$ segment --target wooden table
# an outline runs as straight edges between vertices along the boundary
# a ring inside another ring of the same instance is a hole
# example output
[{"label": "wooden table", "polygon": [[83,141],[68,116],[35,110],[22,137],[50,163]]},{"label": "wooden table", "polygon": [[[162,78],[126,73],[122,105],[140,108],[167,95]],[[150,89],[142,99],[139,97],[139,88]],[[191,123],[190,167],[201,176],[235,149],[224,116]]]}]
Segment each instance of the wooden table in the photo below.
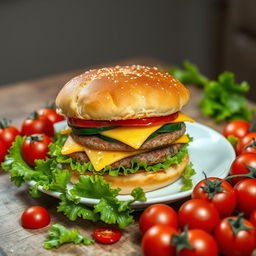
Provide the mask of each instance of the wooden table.
[{"label": "wooden table", "polygon": [[[62,213],[57,213],[56,208],[58,200],[46,195],[38,199],[34,199],[29,194],[26,184],[19,188],[15,187],[9,180],[9,174],[0,171],[0,255],[13,255],[17,256],[22,255],[84,255],[91,256],[93,255],[110,256],[133,255],[131,256],[141,255],[140,242],[141,238],[138,229],[138,223],[131,225],[123,231],[123,235],[121,241],[113,245],[103,245],[95,243],[94,245],[89,246],[66,244],[57,249],[51,250],[47,250],[42,247],[43,241],[46,240],[48,227],[37,230],[27,230],[22,228],[20,224],[20,217],[25,208],[35,205],[39,205],[48,208],[52,218],[51,224],[59,223],[68,228],[78,228],[81,233],[88,237],[90,237],[94,228],[103,224],[99,223],[94,224],[88,221],[80,220],[73,222],[69,221]],[[83,69],[49,77],[0,87],[0,118],[6,117],[13,120],[13,124],[19,127],[26,116],[33,110],[37,109],[54,100],[59,90],[69,79],[85,70]],[[216,124],[211,120],[201,115],[197,106],[201,95],[201,90],[195,87],[189,86],[191,97],[190,103],[184,108],[184,112],[196,120],[221,132],[224,124]],[[155,65],[164,64],[158,60],[144,58],[119,62],[122,64],[136,64]],[[139,212],[135,213],[135,219],[138,220]],[[172,205],[176,207],[182,202],[179,202]]]}]

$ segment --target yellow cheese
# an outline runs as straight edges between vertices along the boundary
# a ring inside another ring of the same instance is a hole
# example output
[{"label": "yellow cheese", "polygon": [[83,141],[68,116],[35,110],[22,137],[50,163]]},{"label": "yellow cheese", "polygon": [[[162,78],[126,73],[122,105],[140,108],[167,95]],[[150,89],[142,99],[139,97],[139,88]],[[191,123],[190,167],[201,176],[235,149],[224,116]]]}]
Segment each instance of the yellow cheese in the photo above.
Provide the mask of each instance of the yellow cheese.
[{"label": "yellow cheese", "polygon": [[185,122],[194,122],[194,120],[188,116],[181,112],[179,112],[178,115],[178,117],[174,120],[168,123],[172,123]]},{"label": "yellow cheese", "polygon": [[73,130],[69,127],[67,126],[62,130],[61,129],[60,134],[70,134],[72,131]]},{"label": "yellow cheese", "polygon": [[91,162],[93,166],[96,171],[99,171],[105,167],[105,166],[110,165],[115,162],[127,157],[144,152],[145,151],[135,151],[131,152],[113,151],[102,151],[90,149],[86,147],[85,146],[85,151]]},{"label": "yellow cheese", "polygon": [[182,136],[172,143],[172,144],[183,143],[188,143],[189,141],[189,139],[187,135],[182,135]]},{"label": "yellow cheese", "polygon": [[[124,143],[134,148],[135,149],[139,149],[149,136],[164,125],[165,124],[161,124],[159,125],[147,127],[121,127],[105,131],[100,133],[101,134],[108,137],[115,139]],[[190,122],[194,122],[194,120],[184,114],[180,112],[179,111],[178,117],[173,121],[167,123],[175,123],[188,121]]]},{"label": "yellow cheese", "polygon": [[68,137],[61,151],[61,154],[65,155],[67,154],[71,154],[71,153],[84,151],[84,147],[81,145],[77,143],[73,140],[71,136],[68,136]]},{"label": "yellow cheese", "polygon": [[113,138],[126,144],[134,148],[135,149],[139,149],[140,147],[150,135],[163,126],[163,124],[154,126],[146,127],[121,127],[102,132],[101,133],[102,135]]}]

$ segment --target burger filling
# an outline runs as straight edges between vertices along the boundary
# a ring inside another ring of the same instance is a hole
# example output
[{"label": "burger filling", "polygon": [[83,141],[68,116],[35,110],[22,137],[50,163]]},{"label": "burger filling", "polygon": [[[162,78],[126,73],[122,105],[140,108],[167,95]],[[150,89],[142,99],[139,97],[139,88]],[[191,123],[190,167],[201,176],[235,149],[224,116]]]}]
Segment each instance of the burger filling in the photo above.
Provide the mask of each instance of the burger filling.
[{"label": "burger filling", "polygon": [[138,171],[157,171],[165,169],[174,164],[179,164],[188,153],[186,147],[190,139],[185,133],[186,129],[184,122],[178,122],[173,122],[147,127],[82,127],[75,127],[71,125],[68,137],[65,134],[65,141],[62,137],[63,144],[59,148],[60,153],[58,157],[59,162],[65,164],[70,164],[72,169],[77,171],[81,174],[87,171],[93,172],[98,174],[102,174],[106,173],[114,176],[119,175],[125,175],[130,173],[134,173]]}]

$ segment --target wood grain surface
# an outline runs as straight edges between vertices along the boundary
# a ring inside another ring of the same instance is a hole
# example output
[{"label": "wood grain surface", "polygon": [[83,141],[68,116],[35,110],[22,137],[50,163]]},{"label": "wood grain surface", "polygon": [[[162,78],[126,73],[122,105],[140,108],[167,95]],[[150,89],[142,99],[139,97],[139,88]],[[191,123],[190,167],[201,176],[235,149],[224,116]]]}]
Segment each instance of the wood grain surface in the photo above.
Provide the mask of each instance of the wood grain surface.
[{"label": "wood grain surface", "polygon": [[[9,180],[9,174],[0,171],[0,255],[16,256],[31,255],[86,255],[91,256],[98,255],[103,256],[108,255],[115,256],[127,255],[132,256],[141,255],[140,242],[141,238],[138,229],[138,219],[140,212],[134,212],[136,223],[130,226],[123,231],[123,235],[121,239],[118,243],[111,245],[103,245],[96,243],[90,246],[67,244],[63,245],[59,249],[47,250],[42,247],[43,241],[46,240],[48,227],[36,230],[31,230],[23,229],[20,224],[20,218],[23,211],[28,207],[35,205],[39,205],[47,208],[52,216],[51,225],[57,223],[61,224],[68,228],[77,228],[84,236],[91,237],[94,227],[104,225],[99,222],[95,224],[84,220],[71,222],[61,213],[57,213],[56,209],[58,200],[49,196],[45,195],[38,199],[34,199],[29,195],[27,185],[17,188]],[[5,117],[12,120],[14,125],[20,127],[22,120],[33,110],[44,106],[46,102],[54,101],[56,95],[60,89],[69,79],[85,70],[86,69],[69,72],[45,78],[0,87],[0,118]],[[184,108],[184,112],[197,121],[213,128],[218,131],[222,130],[224,123],[218,124],[200,114],[198,104],[202,91],[194,86],[189,86],[191,97],[190,103]],[[163,65],[161,61],[148,58],[143,58],[119,62],[121,64],[134,64],[157,65]],[[171,204],[176,208],[182,203],[182,201]]]}]

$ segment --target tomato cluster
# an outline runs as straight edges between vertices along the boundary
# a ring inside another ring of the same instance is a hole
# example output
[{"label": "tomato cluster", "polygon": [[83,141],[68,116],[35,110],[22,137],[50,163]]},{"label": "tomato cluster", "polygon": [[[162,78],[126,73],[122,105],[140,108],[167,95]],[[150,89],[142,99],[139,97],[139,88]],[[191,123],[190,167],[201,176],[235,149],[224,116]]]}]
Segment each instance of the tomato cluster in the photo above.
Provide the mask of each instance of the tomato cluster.
[{"label": "tomato cluster", "polygon": [[10,121],[3,119],[0,123],[0,163],[4,161],[5,156],[7,155],[8,151],[15,139],[19,135],[23,136],[27,136],[25,141],[22,147],[22,154],[24,159],[29,165],[34,166],[34,159],[44,159],[47,157],[48,147],[49,143],[53,141],[51,139],[54,135],[54,124],[65,119],[65,118],[57,113],[55,109],[47,107],[33,112],[30,116],[23,121],[20,132],[16,127],[10,125]]},{"label": "tomato cluster", "polygon": [[[205,178],[194,187],[192,194],[192,199],[184,202],[176,213],[174,209],[169,206],[161,204],[153,205],[149,207],[141,214],[139,222],[140,230],[143,236],[142,241],[142,249],[145,256],[157,255],[162,256],[169,255],[174,255],[187,256],[185,255],[201,256],[205,255],[210,256],[218,255],[220,253],[225,256],[231,256],[235,255],[239,256],[249,256],[256,247],[256,179],[249,178],[239,181],[233,188],[227,180],[213,177],[207,178],[205,174]],[[243,217],[243,215],[251,218],[249,220]],[[236,216],[235,212],[241,212]]]}]

